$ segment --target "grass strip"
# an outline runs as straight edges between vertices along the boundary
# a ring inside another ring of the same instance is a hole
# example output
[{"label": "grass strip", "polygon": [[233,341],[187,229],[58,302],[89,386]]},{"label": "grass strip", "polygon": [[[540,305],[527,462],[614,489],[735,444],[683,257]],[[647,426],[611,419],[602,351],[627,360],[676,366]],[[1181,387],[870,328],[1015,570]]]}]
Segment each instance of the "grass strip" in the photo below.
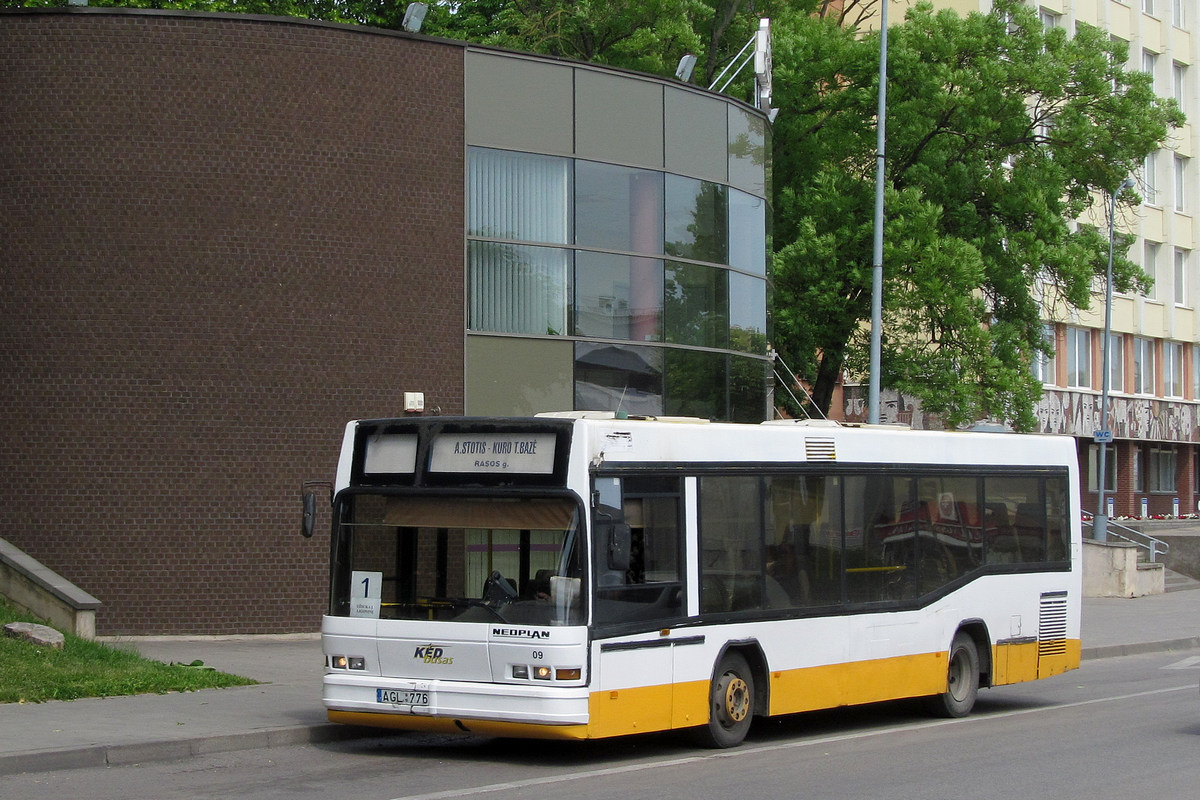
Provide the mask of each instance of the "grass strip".
[{"label": "grass strip", "polygon": [[[0,633],[0,703],[15,703],[129,695],[134,694],[180,692],[254,684],[254,680],[194,665],[167,664],[144,658],[135,653],[65,633],[65,646],[61,650],[37,645]],[[45,622],[16,609],[0,598],[0,628],[13,621]]]}]

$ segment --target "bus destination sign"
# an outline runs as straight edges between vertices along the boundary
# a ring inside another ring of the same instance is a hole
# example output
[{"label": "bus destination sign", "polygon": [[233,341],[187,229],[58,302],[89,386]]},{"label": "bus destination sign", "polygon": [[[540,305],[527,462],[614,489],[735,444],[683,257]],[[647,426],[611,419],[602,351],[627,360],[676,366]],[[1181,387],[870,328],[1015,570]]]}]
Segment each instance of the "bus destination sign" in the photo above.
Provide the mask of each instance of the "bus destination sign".
[{"label": "bus destination sign", "polygon": [[471,473],[553,474],[556,438],[553,433],[513,433],[448,433],[439,435],[433,440],[429,468],[431,472],[464,474]]}]

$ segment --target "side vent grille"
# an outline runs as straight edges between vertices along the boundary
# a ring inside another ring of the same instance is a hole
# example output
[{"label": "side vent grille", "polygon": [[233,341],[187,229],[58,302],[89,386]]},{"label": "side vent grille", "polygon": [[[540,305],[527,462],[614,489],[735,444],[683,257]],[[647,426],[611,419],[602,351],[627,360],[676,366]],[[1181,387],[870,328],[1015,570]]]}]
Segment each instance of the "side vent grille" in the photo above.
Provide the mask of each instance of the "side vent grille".
[{"label": "side vent grille", "polygon": [[835,440],[830,437],[805,437],[805,441],[806,457],[808,461],[836,461],[836,453]]},{"label": "side vent grille", "polygon": [[1038,641],[1038,657],[1064,655],[1066,651],[1067,621],[1067,595],[1065,591],[1041,594]]}]

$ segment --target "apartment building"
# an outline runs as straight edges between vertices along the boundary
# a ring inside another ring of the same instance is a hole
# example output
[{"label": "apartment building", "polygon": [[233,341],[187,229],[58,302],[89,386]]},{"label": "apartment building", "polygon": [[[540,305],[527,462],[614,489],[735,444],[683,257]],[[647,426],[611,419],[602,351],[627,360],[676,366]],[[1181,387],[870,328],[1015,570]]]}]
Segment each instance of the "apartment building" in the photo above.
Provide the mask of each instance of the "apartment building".
[{"label": "apartment building", "polygon": [[[1150,155],[1136,179],[1143,202],[1137,209],[1117,211],[1117,230],[1137,237],[1128,254],[1153,278],[1154,286],[1147,294],[1117,294],[1113,296],[1110,348],[1110,428],[1114,438],[1106,457],[1108,513],[1120,516],[1192,515],[1200,510],[1200,213],[1200,79],[1200,9],[1194,0],[1028,0],[1046,27],[1060,27],[1072,34],[1081,24],[1098,27],[1129,46],[1129,67],[1151,72],[1158,95],[1176,98],[1190,123],[1172,133],[1162,149]],[[1045,324],[1047,336],[1055,342],[1055,357],[1034,365],[1046,389],[1036,411],[1041,432],[1071,435],[1078,441],[1084,507],[1097,509],[1099,447],[1094,434],[1102,428],[1100,404],[1103,380],[1104,288],[1100,282],[1092,308]],[[882,416],[886,420],[925,425],[918,405],[893,393],[884,395]],[[965,13],[992,11],[992,0],[933,0],[935,6]],[[847,392],[846,418],[863,417],[861,393]],[[900,23],[910,0],[893,0],[889,8],[890,24]],[[1108,226],[1102,210],[1095,219],[1080,222]]]}]

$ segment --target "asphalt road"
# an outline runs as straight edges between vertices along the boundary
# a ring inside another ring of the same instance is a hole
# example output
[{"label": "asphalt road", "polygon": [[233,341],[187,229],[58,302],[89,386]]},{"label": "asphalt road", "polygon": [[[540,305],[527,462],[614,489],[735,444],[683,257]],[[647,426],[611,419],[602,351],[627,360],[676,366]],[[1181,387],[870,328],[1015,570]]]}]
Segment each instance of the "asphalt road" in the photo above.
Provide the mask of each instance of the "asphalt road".
[{"label": "asphalt road", "polygon": [[1126,800],[1134,798],[1193,800],[1200,789],[1200,650],[1089,661],[1078,671],[1043,682],[983,691],[975,714],[964,720],[930,720],[915,703],[895,703],[801,715],[758,723],[743,747],[724,751],[697,750],[679,736],[657,735],[586,743],[556,743],[400,734],[334,744],[238,752],[180,762],[6,776],[0,796],[102,800],[181,798],[408,800],[570,797],[574,800],[701,800],[720,797],[791,800],[912,799]]}]

